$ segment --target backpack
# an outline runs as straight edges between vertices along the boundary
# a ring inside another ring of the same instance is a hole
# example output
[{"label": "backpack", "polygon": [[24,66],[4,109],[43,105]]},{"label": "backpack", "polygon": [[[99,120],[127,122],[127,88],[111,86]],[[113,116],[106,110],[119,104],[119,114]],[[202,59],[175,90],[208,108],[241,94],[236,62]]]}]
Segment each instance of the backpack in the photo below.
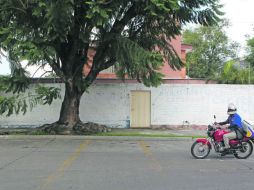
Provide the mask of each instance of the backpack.
[{"label": "backpack", "polygon": [[247,121],[243,120],[242,122],[243,132],[244,132],[246,137],[254,137],[254,131],[253,126],[249,123]]}]

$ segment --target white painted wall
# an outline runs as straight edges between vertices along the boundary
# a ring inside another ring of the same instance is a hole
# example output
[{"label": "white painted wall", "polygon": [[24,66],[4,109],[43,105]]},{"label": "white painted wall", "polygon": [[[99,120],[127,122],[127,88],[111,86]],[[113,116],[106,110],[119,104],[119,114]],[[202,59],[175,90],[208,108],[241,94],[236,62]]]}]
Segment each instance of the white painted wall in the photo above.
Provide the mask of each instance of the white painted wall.
[{"label": "white painted wall", "polygon": [[[185,120],[191,124],[202,125],[210,124],[213,120],[213,114],[217,116],[217,121],[224,121],[227,117],[226,111],[228,103],[232,102],[236,104],[240,115],[245,119],[251,122],[254,121],[254,85],[231,85],[209,84],[164,84],[157,88],[147,88],[140,84],[97,84],[90,87],[89,93],[85,93],[81,101],[80,112],[80,119],[85,122],[90,121],[108,125],[114,127],[128,127],[130,118],[130,95],[132,90],[147,90],[151,91],[151,125],[182,125]],[[30,126],[32,127],[54,122],[58,120],[62,100],[57,100],[50,106],[39,106],[30,111],[25,115],[16,115],[9,117],[0,116],[0,126],[5,127]],[[61,88],[63,98],[64,84],[52,84]]]},{"label": "white painted wall", "polygon": [[238,108],[238,113],[245,119],[250,121],[254,120],[254,100],[252,96],[254,93],[254,86],[240,85],[229,85],[207,84],[192,84],[188,85],[164,85],[156,90],[152,90],[152,125],[181,125],[184,121],[188,121],[191,124],[198,124],[205,125],[214,121],[213,119],[213,115],[217,115],[217,121],[223,121],[228,117],[226,112],[228,104],[231,102],[235,103]]}]

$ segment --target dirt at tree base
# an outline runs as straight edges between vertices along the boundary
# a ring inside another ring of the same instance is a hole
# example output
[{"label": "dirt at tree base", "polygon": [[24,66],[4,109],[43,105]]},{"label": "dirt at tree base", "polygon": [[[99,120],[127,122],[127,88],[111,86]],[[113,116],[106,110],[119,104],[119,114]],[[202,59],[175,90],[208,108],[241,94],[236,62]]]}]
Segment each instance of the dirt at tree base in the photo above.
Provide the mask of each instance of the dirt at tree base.
[{"label": "dirt at tree base", "polygon": [[60,124],[56,122],[51,124],[46,124],[38,128],[38,131],[41,131],[47,133],[45,134],[54,135],[92,135],[104,132],[112,131],[106,126],[91,122],[86,123],[80,122],[73,126],[71,126],[64,124]]}]

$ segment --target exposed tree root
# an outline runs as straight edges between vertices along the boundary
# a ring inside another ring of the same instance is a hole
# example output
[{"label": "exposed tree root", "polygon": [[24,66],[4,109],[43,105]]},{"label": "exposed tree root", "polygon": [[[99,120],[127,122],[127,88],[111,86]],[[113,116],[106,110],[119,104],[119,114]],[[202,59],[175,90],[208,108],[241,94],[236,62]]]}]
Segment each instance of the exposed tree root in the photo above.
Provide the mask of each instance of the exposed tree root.
[{"label": "exposed tree root", "polygon": [[107,132],[111,130],[104,125],[102,125],[90,122],[86,123],[78,122],[77,124],[73,125],[60,124],[57,122],[54,123],[50,124],[46,124],[38,128],[39,131],[42,131],[46,133],[46,134],[57,135],[89,135],[96,134],[102,132]]}]

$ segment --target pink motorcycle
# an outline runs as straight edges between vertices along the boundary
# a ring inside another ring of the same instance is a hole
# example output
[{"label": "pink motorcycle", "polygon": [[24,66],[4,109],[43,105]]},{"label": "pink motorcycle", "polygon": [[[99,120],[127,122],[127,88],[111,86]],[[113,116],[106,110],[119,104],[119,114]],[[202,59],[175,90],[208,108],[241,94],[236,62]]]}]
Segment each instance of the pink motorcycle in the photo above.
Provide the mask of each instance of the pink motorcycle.
[{"label": "pink motorcycle", "polygon": [[196,139],[191,148],[191,153],[194,157],[198,159],[202,159],[206,158],[209,154],[211,149],[213,147],[216,153],[221,154],[221,156],[228,154],[233,154],[236,158],[241,159],[245,159],[249,157],[252,154],[253,150],[253,143],[252,145],[253,138],[251,137],[246,137],[246,136],[241,139],[230,140],[229,145],[230,143],[230,149],[223,150],[222,145],[223,147],[223,135],[230,132],[227,130],[219,128],[221,127],[217,127],[210,125],[208,127],[207,133],[208,137],[206,138],[202,138]]}]

